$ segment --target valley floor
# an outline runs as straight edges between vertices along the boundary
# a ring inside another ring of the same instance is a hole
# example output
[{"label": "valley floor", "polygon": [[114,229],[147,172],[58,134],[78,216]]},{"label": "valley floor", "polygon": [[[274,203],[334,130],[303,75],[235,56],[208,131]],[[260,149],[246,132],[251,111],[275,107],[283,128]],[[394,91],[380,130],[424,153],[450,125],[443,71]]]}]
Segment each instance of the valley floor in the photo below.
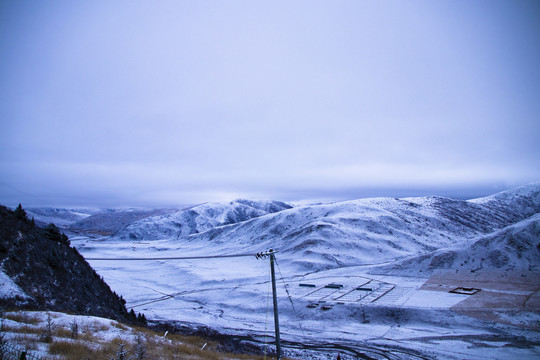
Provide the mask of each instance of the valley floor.
[{"label": "valley floor", "polygon": [[[540,303],[538,274],[526,272],[438,272],[433,275],[404,277],[377,275],[375,266],[346,267],[306,273],[290,258],[277,254],[278,302],[283,348],[287,356],[305,359],[334,359],[340,352],[342,359],[535,359],[540,358]],[[145,314],[148,319],[183,326],[210,328],[261,345],[274,335],[269,267],[267,260],[257,260],[253,257],[180,261],[89,261],[110,286],[127,300],[127,306]],[[79,237],[71,241],[85,257],[128,257],[195,256],[209,253],[207,248],[183,247],[171,240],[144,242]]]}]

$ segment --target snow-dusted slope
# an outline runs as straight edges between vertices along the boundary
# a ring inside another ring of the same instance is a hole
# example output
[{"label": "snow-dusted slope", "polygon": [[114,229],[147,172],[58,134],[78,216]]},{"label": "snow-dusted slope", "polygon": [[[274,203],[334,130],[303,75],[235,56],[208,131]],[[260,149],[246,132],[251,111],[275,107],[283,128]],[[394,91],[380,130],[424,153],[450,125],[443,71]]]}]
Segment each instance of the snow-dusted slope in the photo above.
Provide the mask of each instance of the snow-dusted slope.
[{"label": "snow-dusted slope", "polygon": [[4,273],[4,271],[0,269],[0,299],[9,299],[18,297],[22,298],[26,298],[28,297],[20,287],[15,283],[11,277]]},{"label": "snow-dusted slope", "polygon": [[170,209],[106,209],[98,212],[69,226],[70,231],[78,233],[82,232],[98,234],[105,234],[109,235],[115,233],[120,229],[132,223],[145,218],[166,214],[175,211]]},{"label": "snow-dusted slope", "polygon": [[30,208],[26,209],[29,218],[34,218],[37,224],[46,224],[53,223],[58,226],[65,227],[82,220],[98,212],[96,209],[65,209],[44,207],[42,208]]},{"label": "snow-dusted slope", "polygon": [[246,221],[261,216],[291,208],[291,206],[282,202],[274,201],[255,201],[239,199],[228,203],[207,203],[187,209],[164,215],[151,217],[132,223],[119,231],[115,237],[124,239],[145,240],[154,240],[168,238],[176,238],[206,231],[220,226],[234,224]]},{"label": "snow-dusted slope", "polygon": [[[179,244],[210,245],[215,249],[258,251],[271,248],[279,249],[281,258],[285,257],[308,270],[318,270],[346,266],[382,263],[402,258],[430,252],[497,231],[527,218],[540,211],[539,184],[518,189],[519,195],[513,196],[511,191],[498,196],[470,201],[457,200],[440,197],[429,197],[398,199],[386,198],[365,199],[321,205],[298,207],[259,217],[229,226],[199,226],[198,233],[194,231],[174,232],[171,228],[171,234],[181,235]],[[141,235],[138,239],[144,238],[144,231],[137,230],[138,223],[129,227],[130,231]],[[162,224],[145,222],[145,227],[159,228]],[[179,218],[178,228],[187,227]],[[205,225],[212,225],[205,217]]]},{"label": "snow-dusted slope", "polygon": [[474,272],[484,270],[517,270],[540,271],[540,213],[527,219],[490,234],[462,242],[452,246],[440,249],[430,253],[374,269],[373,273],[414,276],[426,276],[436,270],[446,269],[467,270]]},{"label": "snow-dusted slope", "polygon": [[208,247],[214,251],[259,251],[271,248],[279,249],[281,258],[287,258],[291,263],[311,271],[346,266],[376,264],[428,253],[489,234],[526,219],[540,211],[540,184],[533,184],[484,198],[466,201],[441,197],[397,198],[372,198],[328,204],[291,207],[285,203],[239,200],[225,204],[209,203],[169,214],[147,218],[134,222],[120,230],[113,238],[128,240],[175,240],[178,247]]}]

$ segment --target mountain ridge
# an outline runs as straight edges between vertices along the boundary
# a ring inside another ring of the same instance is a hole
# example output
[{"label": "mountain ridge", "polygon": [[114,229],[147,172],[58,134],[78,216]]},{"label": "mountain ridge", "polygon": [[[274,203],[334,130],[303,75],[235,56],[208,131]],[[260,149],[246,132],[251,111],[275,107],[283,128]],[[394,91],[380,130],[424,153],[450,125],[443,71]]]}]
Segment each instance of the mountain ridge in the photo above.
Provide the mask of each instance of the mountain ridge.
[{"label": "mountain ridge", "polygon": [[232,245],[240,249],[274,248],[282,251],[280,257],[291,255],[301,258],[312,258],[313,264],[303,263],[312,269],[325,263],[324,268],[383,262],[429,252],[502,229],[540,212],[540,183],[518,189],[519,196],[512,197],[512,191],[504,192],[504,201],[498,196],[471,200],[458,200],[441,197],[395,198],[369,198],[329,204],[297,207],[255,218],[229,226],[213,228],[205,232],[192,234],[181,239],[192,243],[224,243],[231,239],[236,239]]},{"label": "mountain ridge", "polygon": [[238,199],[227,203],[220,203],[214,202],[198,205],[185,210],[180,210],[161,216],[148,217],[139,221],[134,222],[126,226],[117,232],[114,236],[119,238],[135,240],[139,239],[152,240],[156,240],[165,237],[176,237],[187,236],[198,233],[207,231],[217,227],[239,223],[268,214],[278,212],[292,207],[284,202],[269,200],[254,200]]}]

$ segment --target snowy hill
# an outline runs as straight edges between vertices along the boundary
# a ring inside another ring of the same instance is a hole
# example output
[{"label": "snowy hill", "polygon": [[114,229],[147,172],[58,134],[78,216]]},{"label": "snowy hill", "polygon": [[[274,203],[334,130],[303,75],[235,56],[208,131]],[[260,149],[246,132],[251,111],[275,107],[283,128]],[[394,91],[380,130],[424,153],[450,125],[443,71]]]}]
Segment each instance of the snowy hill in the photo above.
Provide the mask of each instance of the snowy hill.
[{"label": "snowy hill", "polygon": [[77,233],[92,233],[96,234],[109,235],[114,233],[126,226],[138,220],[158,215],[166,214],[173,211],[172,209],[106,209],[95,213],[90,216],[69,225],[68,230]]},{"label": "snowy hill", "polygon": [[220,226],[235,224],[276,212],[291,208],[291,206],[282,202],[274,201],[255,201],[239,199],[228,203],[207,203],[183,210],[160,216],[149,217],[132,223],[119,231],[114,237],[125,239],[154,240],[168,238],[178,238],[189,235],[207,231]]},{"label": "snowy hill", "polygon": [[80,233],[109,235],[117,231],[127,225],[144,218],[154,216],[166,214],[175,210],[171,209],[148,209],[144,208],[110,209],[84,208],[71,209],[42,207],[34,207],[26,210],[29,217],[34,219],[37,225],[43,227],[51,223],[61,228],[68,234],[76,234]]},{"label": "snowy hill", "polygon": [[329,204],[305,206],[286,209],[265,215],[259,210],[229,219],[230,209],[229,205],[207,204],[202,207],[157,218],[150,218],[131,224],[115,236],[124,239],[176,239],[193,247],[211,245],[216,250],[226,247],[227,251],[240,250],[258,251],[271,248],[278,249],[290,262],[311,271],[345,266],[377,264],[427,253],[497,231],[527,218],[540,211],[539,185],[517,189],[515,194],[510,191],[486,198],[467,201],[436,197],[406,198],[402,199],[384,198],[365,199]]},{"label": "snowy hill", "polygon": [[501,270],[512,271],[517,270],[540,271],[540,213],[529,218],[487,235],[476,238],[448,247],[440,249],[425,255],[413,257],[406,260],[377,268],[372,273],[415,276],[424,276],[438,269],[450,269],[469,270],[473,272],[484,270]]},{"label": "snowy hill", "polygon": [[41,208],[28,208],[26,211],[29,217],[33,217],[38,225],[46,225],[52,223],[60,227],[65,227],[82,220],[98,212],[98,209],[65,209],[57,208],[43,207]]}]

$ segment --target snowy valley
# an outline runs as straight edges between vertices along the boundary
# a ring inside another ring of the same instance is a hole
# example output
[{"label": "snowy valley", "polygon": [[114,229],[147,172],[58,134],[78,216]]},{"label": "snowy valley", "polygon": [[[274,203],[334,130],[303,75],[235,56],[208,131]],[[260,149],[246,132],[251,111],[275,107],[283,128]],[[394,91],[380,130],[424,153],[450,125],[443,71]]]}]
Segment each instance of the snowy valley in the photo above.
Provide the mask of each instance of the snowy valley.
[{"label": "snowy valley", "polygon": [[[343,359],[514,359],[537,359],[540,352],[540,182],[482,198],[465,201],[440,197],[396,198],[374,198],[324,204],[295,206],[281,202],[240,200],[226,203],[208,203],[181,210],[132,210],[103,213],[80,210],[55,212],[63,215],[59,224],[70,236],[72,245],[86,258],[152,258],[251,254],[272,249],[277,250],[278,300],[284,354],[293,358],[332,359],[340,352]],[[268,261],[253,257],[149,261],[87,260],[114,290],[127,300],[127,307],[143,313],[153,322],[167,322],[181,328],[213,329],[261,345],[273,338],[272,304]],[[29,208],[29,214],[46,214],[48,222],[54,218],[54,212]],[[108,221],[81,224],[98,215]],[[121,225],[113,226],[116,215]]]}]

